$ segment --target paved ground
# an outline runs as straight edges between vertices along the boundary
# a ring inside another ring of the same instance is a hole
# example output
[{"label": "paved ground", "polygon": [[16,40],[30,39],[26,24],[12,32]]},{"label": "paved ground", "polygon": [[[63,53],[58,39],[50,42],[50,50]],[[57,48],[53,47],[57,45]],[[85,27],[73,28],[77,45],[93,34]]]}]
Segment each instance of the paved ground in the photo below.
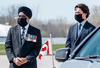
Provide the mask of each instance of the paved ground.
[{"label": "paved ground", "polygon": [[[37,62],[38,66],[37,64],[38,68],[53,68],[52,60],[52,56],[44,56],[44,58],[43,56],[41,60],[37,58]],[[9,63],[7,58],[6,55],[0,55],[0,68],[9,68]],[[55,67],[57,68],[63,63],[60,63],[55,60],[54,61]]]}]

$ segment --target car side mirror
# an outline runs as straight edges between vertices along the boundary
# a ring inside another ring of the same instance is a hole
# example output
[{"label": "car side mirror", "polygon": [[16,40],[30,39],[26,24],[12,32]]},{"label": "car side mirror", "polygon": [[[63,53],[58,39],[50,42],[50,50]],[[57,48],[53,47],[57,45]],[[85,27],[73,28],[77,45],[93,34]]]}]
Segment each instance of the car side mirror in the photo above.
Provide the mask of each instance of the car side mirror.
[{"label": "car side mirror", "polygon": [[57,49],[55,53],[55,59],[59,62],[63,62],[69,58],[70,50],[70,48],[59,48],[61,49]]}]

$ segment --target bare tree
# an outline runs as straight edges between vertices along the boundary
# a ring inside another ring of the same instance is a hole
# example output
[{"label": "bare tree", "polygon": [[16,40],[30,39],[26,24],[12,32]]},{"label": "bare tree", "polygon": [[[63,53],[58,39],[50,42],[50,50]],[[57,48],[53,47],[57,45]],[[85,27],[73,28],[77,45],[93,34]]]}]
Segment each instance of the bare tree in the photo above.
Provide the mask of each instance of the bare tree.
[{"label": "bare tree", "polygon": [[10,22],[8,23],[13,26],[14,24],[15,26],[16,22],[15,18],[18,14],[17,15],[18,7],[19,6],[13,5],[9,6],[7,8],[1,7],[0,12],[0,17],[1,15],[0,19],[0,23],[5,24],[6,22]]},{"label": "bare tree", "polygon": [[90,15],[91,13],[91,15],[88,20],[94,25],[96,26],[100,25],[100,6],[94,6],[91,10]]},{"label": "bare tree", "polygon": [[44,26],[43,28],[47,33],[49,37],[49,34],[52,34],[52,37],[66,37],[67,35],[67,19],[66,19],[58,18],[60,19],[53,20],[49,20],[47,24],[46,25],[42,25]]}]

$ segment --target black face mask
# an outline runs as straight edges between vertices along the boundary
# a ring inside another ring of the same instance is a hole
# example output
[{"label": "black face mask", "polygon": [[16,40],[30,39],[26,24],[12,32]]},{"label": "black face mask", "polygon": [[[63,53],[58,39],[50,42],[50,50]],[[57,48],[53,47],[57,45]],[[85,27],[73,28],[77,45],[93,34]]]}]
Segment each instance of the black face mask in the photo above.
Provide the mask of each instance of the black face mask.
[{"label": "black face mask", "polygon": [[25,27],[28,23],[27,22],[27,18],[18,18],[17,23],[18,21],[18,23],[21,27]]},{"label": "black face mask", "polygon": [[84,19],[82,18],[82,14],[81,14],[76,15],[75,13],[75,18],[80,24]]}]

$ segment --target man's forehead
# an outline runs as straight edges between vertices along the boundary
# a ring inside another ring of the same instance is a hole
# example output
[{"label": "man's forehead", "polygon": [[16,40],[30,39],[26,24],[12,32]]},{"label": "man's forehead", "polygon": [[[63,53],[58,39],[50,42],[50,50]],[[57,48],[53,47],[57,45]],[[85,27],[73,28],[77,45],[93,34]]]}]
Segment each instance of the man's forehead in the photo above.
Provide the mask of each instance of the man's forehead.
[{"label": "man's forehead", "polygon": [[76,11],[79,11],[80,9],[81,8],[76,8]]},{"label": "man's forehead", "polygon": [[83,13],[83,12],[80,8],[76,8],[75,11],[75,13],[80,13],[78,12]]},{"label": "man's forehead", "polygon": [[22,12],[20,12],[19,15],[26,15]]},{"label": "man's forehead", "polygon": [[76,8],[75,12],[76,11],[80,11],[81,9],[80,8]]}]

